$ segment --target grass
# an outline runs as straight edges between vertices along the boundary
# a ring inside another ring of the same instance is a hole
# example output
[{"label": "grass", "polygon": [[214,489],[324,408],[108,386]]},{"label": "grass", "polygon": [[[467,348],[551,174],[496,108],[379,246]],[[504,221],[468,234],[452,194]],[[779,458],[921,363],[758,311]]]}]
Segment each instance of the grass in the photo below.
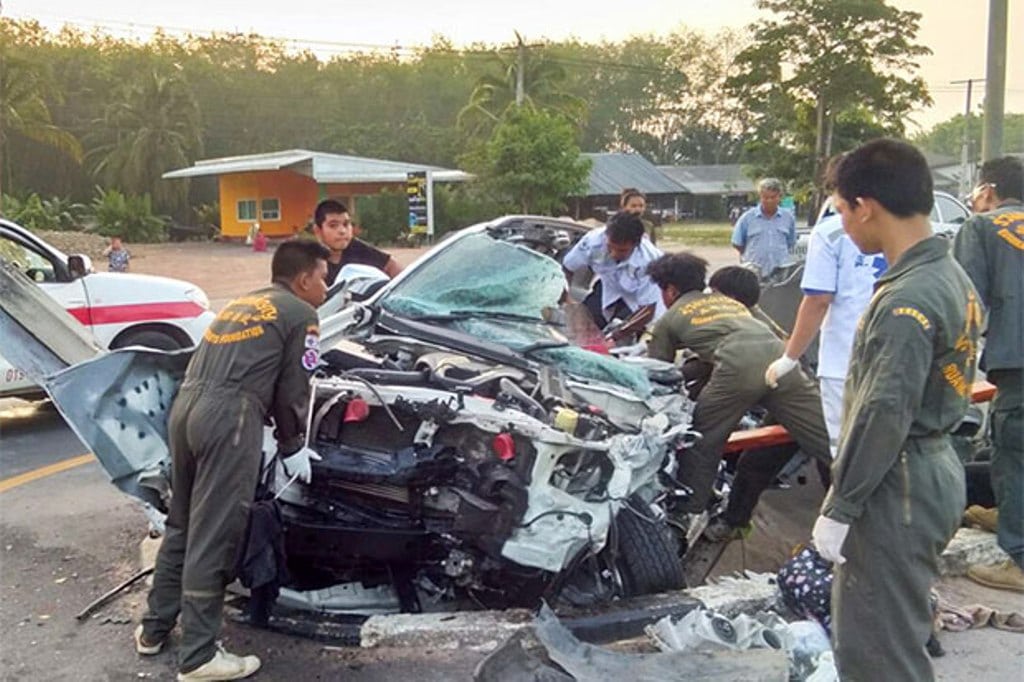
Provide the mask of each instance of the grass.
[{"label": "grass", "polygon": [[688,246],[729,246],[733,227],[727,222],[691,222],[677,223],[667,223],[658,228],[658,240],[676,244],[682,244]]}]

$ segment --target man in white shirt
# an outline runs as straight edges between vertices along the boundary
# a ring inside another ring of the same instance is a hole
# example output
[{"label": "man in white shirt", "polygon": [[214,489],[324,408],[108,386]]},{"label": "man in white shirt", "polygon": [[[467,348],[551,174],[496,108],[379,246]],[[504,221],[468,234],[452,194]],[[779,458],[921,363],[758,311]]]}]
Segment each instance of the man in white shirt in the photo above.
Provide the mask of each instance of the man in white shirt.
[{"label": "man in white shirt", "polygon": [[800,357],[807,349],[820,329],[817,375],[819,379],[823,410],[832,454],[835,458],[839,433],[844,385],[857,324],[872,295],[875,282],[887,269],[883,254],[863,255],[844,230],[839,215],[833,215],[820,222],[812,231],[801,285],[804,295],[783,355],[768,367],[764,378],[770,387],[776,385],[778,379],[796,367]]},{"label": "man in white shirt", "polygon": [[584,302],[599,327],[605,327],[617,314],[626,316],[647,305],[655,305],[655,318],[665,311],[660,290],[646,273],[647,265],[663,255],[662,251],[652,244],[644,232],[644,225],[638,215],[622,211],[612,216],[606,227],[593,230],[580,239],[563,259],[562,264],[570,280],[574,272],[585,266],[589,267],[600,279]]}]

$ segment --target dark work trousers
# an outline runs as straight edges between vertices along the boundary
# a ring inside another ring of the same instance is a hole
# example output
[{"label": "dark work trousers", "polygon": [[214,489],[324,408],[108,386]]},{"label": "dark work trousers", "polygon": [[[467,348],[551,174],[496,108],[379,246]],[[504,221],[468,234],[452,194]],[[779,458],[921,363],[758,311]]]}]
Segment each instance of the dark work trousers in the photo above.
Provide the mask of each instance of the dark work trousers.
[{"label": "dark work trousers", "polygon": [[142,628],[146,642],[164,641],[181,615],[182,638],[179,653],[179,670],[186,673],[208,662],[216,653],[216,640],[220,631],[225,588],[233,580],[237,557],[254,497],[260,467],[263,423],[261,406],[255,397],[234,387],[202,385],[183,387],[173,403],[169,421],[169,438],[172,457],[172,495],[164,538],[157,556],[155,573]]},{"label": "dark work trousers", "polygon": [[598,328],[603,331],[611,321],[617,317],[623,320],[627,319],[633,312],[621,299],[617,299],[606,311],[603,305],[603,283],[599,278],[594,284],[591,290],[582,302],[590,314]]},{"label": "dark work trousers", "polygon": [[992,403],[992,429],[993,451],[991,470],[991,479],[998,507],[997,539],[999,545],[1020,567],[1024,568],[1024,393],[1022,387],[1024,372],[1020,369],[989,371],[987,379],[998,387]]},{"label": "dark work trousers", "polygon": [[[732,527],[746,526],[752,520],[753,512],[762,493],[770,486],[799,451],[799,446],[795,443],[784,443],[742,452],[738,458],[726,509],[723,518]],[[815,458],[815,463],[823,488],[827,489],[830,484],[830,464]],[[765,421],[765,426],[776,423],[770,415]]]},{"label": "dark work trousers", "polygon": [[694,493],[684,507],[685,511],[699,513],[707,507],[725,443],[745,412],[758,403],[768,410],[776,421],[785,427],[805,454],[824,462],[831,462],[828,437],[822,411],[820,395],[814,382],[800,369],[795,369],[781,378],[776,389],[769,388],[764,381],[764,371],[771,359],[758,360],[759,350],[750,347],[753,357],[743,361],[717,362],[708,383],[697,398],[692,427],[704,436],[693,447],[680,453],[678,479],[693,489]]},{"label": "dark work trousers", "polygon": [[762,492],[767,489],[800,448],[794,442],[777,445],[743,452],[738,459],[731,489],[729,493],[728,504],[724,514],[724,520],[733,528],[744,526],[751,521],[754,509]]},{"label": "dark work trousers", "polygon": [[832,641],[840,679],[844,682],[872,682],[883,680],[918,682],[935,679],[925,645],[932,633],[932,617],[928,593],[938,577],[938,558],[959,525],[965,502],[964,468],[946,437],[907,440],[897,460],[864,505],[862,515],[852,523],[842,550],[847,562],[835,565],[832,598]]}]

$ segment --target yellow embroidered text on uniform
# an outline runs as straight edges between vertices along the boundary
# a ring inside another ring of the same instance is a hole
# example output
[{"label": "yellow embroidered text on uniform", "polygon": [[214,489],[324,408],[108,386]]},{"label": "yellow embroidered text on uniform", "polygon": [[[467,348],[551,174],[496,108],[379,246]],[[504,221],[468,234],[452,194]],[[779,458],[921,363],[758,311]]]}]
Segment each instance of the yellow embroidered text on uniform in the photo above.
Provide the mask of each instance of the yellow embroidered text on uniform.
[{"label": "yellow embroidered text on uniform", "polygon": [[[276,320],[278,316],[278,311],[276,307],[267,296],[246,296],[233,301],[231,305],[218,314],[217,319],[245,324],[249,322],[268,322]],[[246,307],[254,309],[254,312],[241,312]]]},{"label": "yellow embroidered text on uniform", "polygon": [[967,381],[959,367],[954,363],[949,363],[943,367],[942,373],[944,378],[960,397],[967,397],[969,390],[969,386]]},{"label": "yellow embroidered text on uniform", "polygon": [[752,316],[746,307],[732,299],[721,295],[713,295],[713,296],[688,303],[679,308],[678,312],[684,316],[691,315],[690,323],[696,326],[701,326],[717,320]]},{"label": "yellow embroidered text on uniform", "polygon": [[926,316],[915,308],[905,306],[894,308],[892,312],[894,316],[907,316],[914,319],[926,330],[931,329],[931,324]]},{"label": "yellow embroidered text on uniform", "polygon": [[725,312],[721,312],[699,317],[693,317],[691,320],[691,324],[695,326],[702,326],[721,319],[731,319],[739,317],[743,317],[743,315],[733,311],[729,311]]},{"label": "yellow embroidered text on uniform", "polygon": [[264,334],[264,329],[263,325],[259,325],[233,332],[221,334],[214,332],[209,327],[204,333],[204,340],[209,343],[219,345],[244,341],[260,337]]},{"label": "yellow embroidered text on uniform", "polygon": [[1024,250],[1024,213],[1018,212],[1000,214],[993,219],[993,223],[998,227],[1004,228],[997,232],[998,236],[1019,250]]}]

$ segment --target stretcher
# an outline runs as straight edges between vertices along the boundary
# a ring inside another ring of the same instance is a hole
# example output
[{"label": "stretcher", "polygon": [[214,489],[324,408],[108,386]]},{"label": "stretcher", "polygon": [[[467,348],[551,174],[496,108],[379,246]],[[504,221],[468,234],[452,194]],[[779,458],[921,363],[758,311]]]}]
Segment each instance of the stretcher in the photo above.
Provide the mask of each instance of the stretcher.
[{"label": "stretcher", "polygon": [[[775,445],[792,442],[792,438],[782,425],[771,425],[762,427],[733,432],[725,446],[724,453],[732,453],[745,450],[762,448]],[[996,389],[994,385],[986,381],[979,381],[973,384],[971,399],[974,403],[987,402],[993,397]]]}]

